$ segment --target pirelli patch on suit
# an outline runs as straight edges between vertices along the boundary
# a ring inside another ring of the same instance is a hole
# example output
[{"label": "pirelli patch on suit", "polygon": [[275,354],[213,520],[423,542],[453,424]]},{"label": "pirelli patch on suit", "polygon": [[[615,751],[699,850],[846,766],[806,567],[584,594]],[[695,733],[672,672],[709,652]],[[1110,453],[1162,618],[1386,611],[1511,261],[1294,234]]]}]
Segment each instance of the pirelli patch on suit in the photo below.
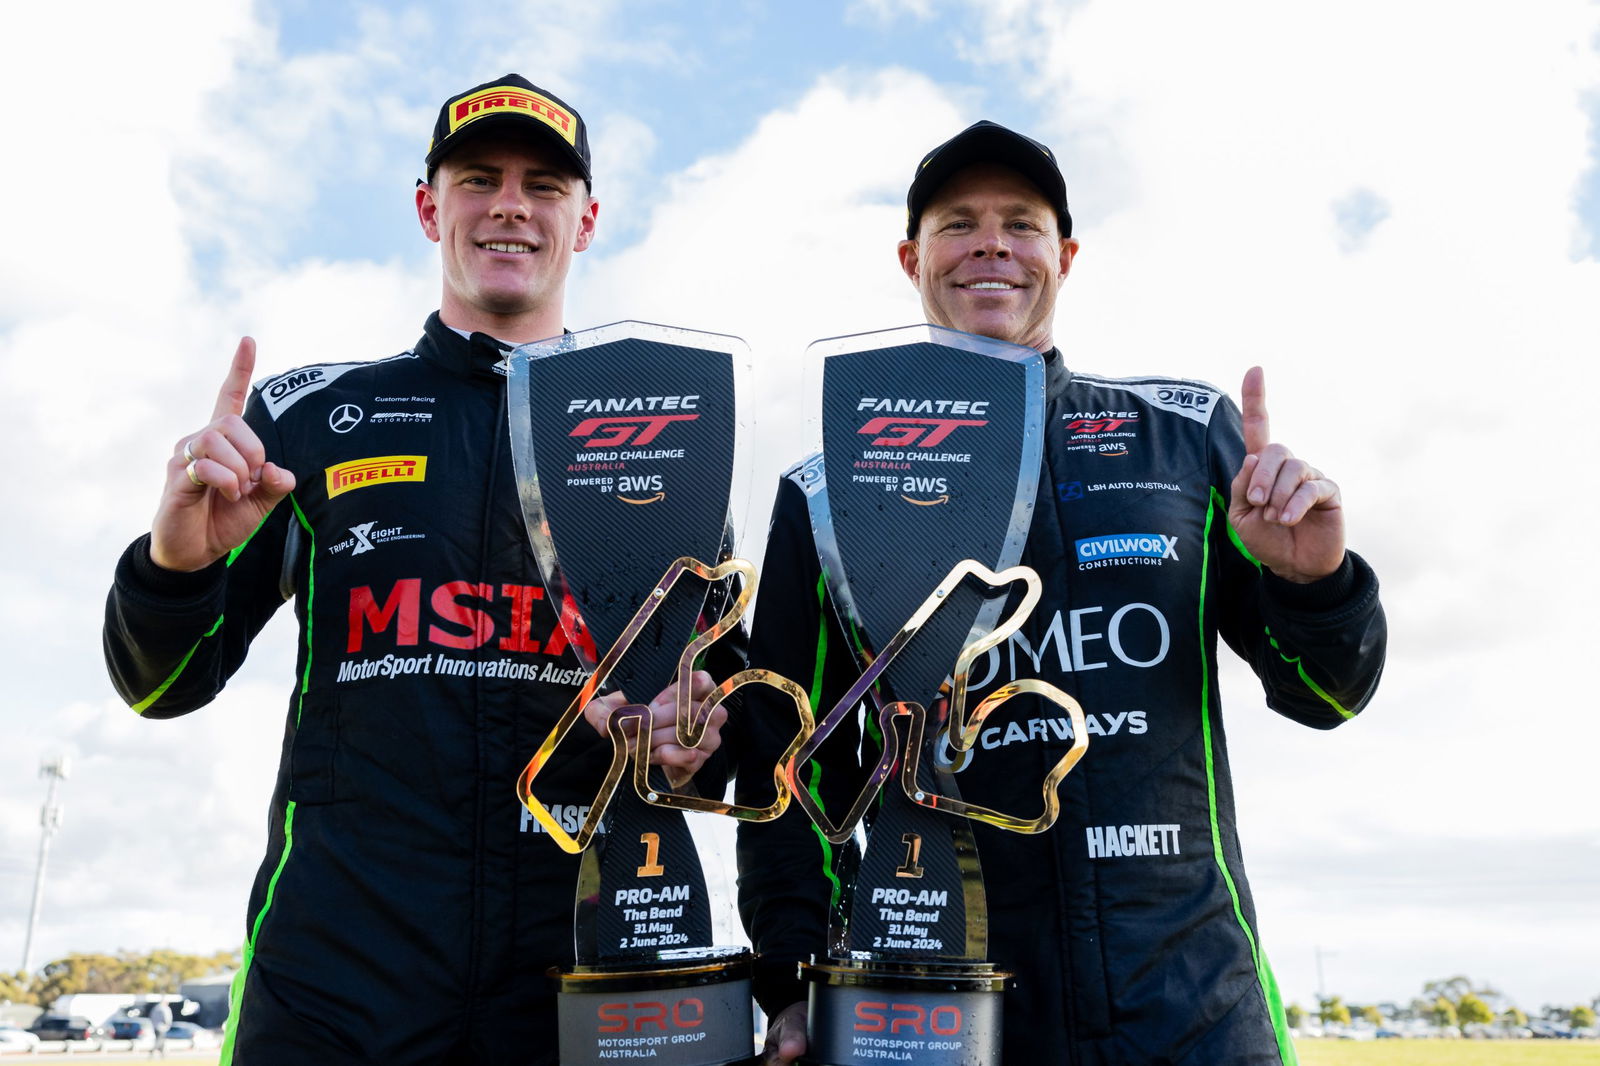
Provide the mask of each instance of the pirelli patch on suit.
[{"label": "pirelli patch on suit", "polygon": [[392,455],[353,460],[326,468],[327,494],[330,499],[347,492],[376,485],[425,481],[427,457],[422,455]]}]

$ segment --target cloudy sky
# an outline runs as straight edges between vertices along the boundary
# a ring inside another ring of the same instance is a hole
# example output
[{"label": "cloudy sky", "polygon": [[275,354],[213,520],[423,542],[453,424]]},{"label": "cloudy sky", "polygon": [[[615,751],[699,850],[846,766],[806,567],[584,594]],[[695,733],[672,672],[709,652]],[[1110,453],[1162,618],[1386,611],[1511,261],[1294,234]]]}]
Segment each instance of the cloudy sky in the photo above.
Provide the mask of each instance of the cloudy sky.
[{"label": "cloudy sky", "polygon": [[[593,128],[601,233],[574,268],[567,322],[576,329],[630,317],[745,336],[754,350],[764,486],[801,447],[800,354],[811,339],[919,321],[918,307],[893,258],[907,179],[922,151],[984,116],[1032,132],[1061,155],[1083,248],[1062,298],[1057,334],[1069,364],[1102,373],[1177,372],[1236,389],[1246,367],[1266,366],[1275,434],[1342,482],[1356,546],[1381,573],[1393,632],[1385,686],[1361,720],[1325,735],[1276,719],[1242,668],[1224,675],[1244,842],[1268,950],[1288,999],[1311,1002],[1320,948],[1327,988],[1356,1001],[1410,998],[1426,980],[1462,973],[1496,984],[1527,1009],[1600,995],[1599,717],[1585,664],[1596,652],[1594,438],[1600,386],[1600,5],[1584,0],[1341,0],[1287,5],[1269,0],[821,0],[599,0],[555,6],[206,1],[137,5],[91,2],[18,8],[0,39],[0,83],[9,106],[4,168],[16,199],[0,254],[0,425],[13,504],[0,533],[7,696],[0,714],[0,968],[21,962],[48,755],[73,757],[34,964],[73,950],[236,947],[248,883],[259,858],[292,658],[286,611],[218,702],[177,722],[140,722],[110,693],[98,650],[101,603],[117,553],[148,524],[173,440],[203,423],[238,335],[258,337],[262,372],[407,348],[439,295],[436,251],[417,231],[411,196],[435,110],[443,96],[514,68],[575,103]],[[758,543],[766,489],[752,507]]]}]

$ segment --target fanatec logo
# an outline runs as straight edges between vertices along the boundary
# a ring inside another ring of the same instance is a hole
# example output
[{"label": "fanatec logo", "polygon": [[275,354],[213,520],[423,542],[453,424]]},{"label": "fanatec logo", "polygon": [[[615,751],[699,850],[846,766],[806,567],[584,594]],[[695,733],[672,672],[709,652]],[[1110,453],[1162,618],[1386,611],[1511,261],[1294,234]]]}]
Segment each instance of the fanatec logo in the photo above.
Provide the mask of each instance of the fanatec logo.
[{"label": "fanatec logo", "polygon": [[328,426],[336,433],[347,433],[359,425],[364,416],[364,412],[359,406],[347,403],[337,407],[330,413]]}]

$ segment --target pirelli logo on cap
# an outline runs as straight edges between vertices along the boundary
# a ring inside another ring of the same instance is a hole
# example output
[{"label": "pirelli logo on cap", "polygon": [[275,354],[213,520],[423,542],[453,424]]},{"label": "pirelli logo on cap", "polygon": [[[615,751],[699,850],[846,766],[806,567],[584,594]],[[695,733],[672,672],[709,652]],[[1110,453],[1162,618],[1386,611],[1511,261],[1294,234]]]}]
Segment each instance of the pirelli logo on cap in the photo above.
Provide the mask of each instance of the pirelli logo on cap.
[{"label": "pirelli logo on cap", "polygon": [[515,86],[497,86],[474,93],[455,102],[449,113],[449,131],[452,135],[468,123],[493,114],[511,112],[531,115],[543,122],[558,133],[571,145],[576,146],[576,121],[572,114],[540,94]]},{"label": "pirelli logo on cap", "polygon": [[330,499],[346,492],[375,485],[408,482],[421,482],[425,480],[427,457],[418,455],[394,455],[359,459],[326,468],[327,494]]}]

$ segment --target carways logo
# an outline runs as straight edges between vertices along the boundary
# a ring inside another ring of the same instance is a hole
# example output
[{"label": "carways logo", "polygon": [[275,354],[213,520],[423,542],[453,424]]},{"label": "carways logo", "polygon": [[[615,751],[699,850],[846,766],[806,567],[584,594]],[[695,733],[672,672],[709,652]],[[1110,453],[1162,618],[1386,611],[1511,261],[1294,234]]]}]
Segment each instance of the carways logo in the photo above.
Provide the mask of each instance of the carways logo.
[{"label": "carways logo", "polygon": [[1166,560],[1179,561],[1177,547],[1178,537],[1155,533],[1123,533],[1076,540],[1075,551],[1079,571],[1114,566],[1140,565],[1162,565]]}]

